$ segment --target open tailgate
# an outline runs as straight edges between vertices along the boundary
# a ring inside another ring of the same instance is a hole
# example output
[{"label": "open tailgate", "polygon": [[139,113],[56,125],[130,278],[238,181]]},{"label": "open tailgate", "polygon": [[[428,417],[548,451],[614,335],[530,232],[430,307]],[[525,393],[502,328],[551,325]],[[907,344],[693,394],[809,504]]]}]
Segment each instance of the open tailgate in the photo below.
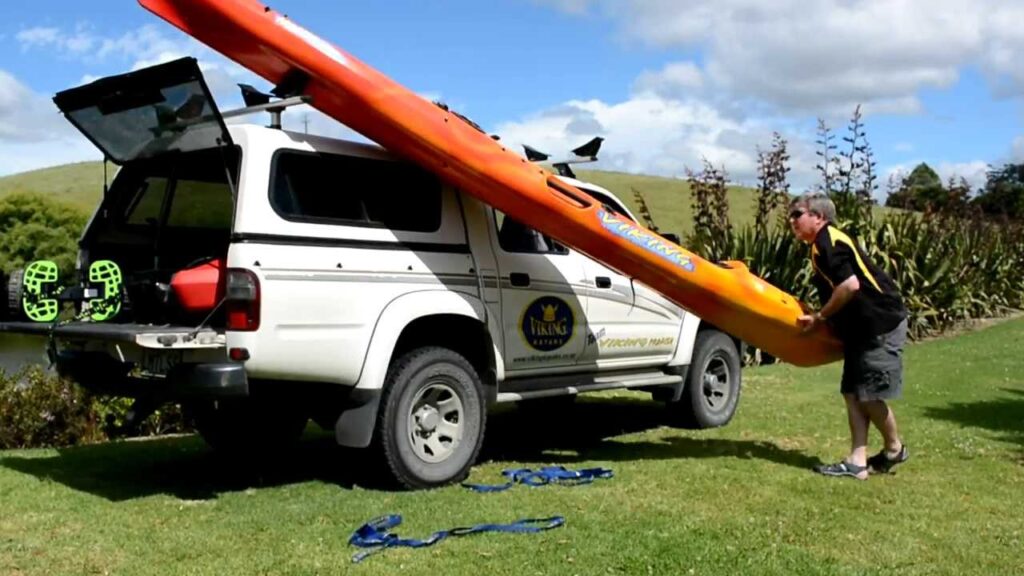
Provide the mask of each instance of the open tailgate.
[{"label": "open tailgate", "polygon": [[112,161],[119,164],[172,151],[188,151],[232,144],[222,116],[218,110],[195,59],[188,57],[124,74],[102,78],[85,85],[57,93],[53,101],[72,124],[77,128]]}]

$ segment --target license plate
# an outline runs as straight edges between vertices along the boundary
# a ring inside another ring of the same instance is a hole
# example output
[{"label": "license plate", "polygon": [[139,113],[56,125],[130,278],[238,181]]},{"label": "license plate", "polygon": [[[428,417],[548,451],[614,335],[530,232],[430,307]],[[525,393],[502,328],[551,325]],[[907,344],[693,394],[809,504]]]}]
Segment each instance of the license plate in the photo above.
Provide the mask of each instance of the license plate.
[{"label": "license plate", "polygon": [[165,375],[175,366],[181,363],[183,355],[181,351],[173,351],[151,352],[146,351],[143,355],[139,364],[139,368],[142,372],[155,375]]}]

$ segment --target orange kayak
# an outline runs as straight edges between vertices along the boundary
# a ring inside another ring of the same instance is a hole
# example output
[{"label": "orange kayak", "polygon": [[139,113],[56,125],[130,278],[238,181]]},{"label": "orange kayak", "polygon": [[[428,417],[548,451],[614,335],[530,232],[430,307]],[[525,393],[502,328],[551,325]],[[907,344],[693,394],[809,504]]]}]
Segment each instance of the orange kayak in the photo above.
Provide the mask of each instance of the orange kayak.
[{"label": "orange kayak", "polygon": [[293,84],[312,99],[311,105],[395,153],[435,173],[450,184],[550,236],[638,280],[717,327],[785,361],[802,366],[826,364],[842,357],[842,344],[825,328],[803,334],[796,321],[802,310],[799,300],[750,273],[741,263],[713,264],[635,223],[603,209],[600,203],[545,169],[531,163],[453,113],[430,102],[256,0],[138,0],[142,6],[275,85]]}]

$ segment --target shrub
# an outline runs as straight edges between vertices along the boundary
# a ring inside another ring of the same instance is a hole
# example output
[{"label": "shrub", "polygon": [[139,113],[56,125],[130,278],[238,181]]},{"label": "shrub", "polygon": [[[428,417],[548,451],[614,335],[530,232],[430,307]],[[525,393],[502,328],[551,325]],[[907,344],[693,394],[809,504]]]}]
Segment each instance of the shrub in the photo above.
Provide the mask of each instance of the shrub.
[{"label": "shrub", "polygon": [[0,449],[51,447],[85,444],[124,436],[146,436],[191,431],[178,405],[170,404],[163,406],[132,429],[124,428],[134,400],[126,398],[98,396],[90,394],[77,385],[37,366],[31,366],[10,375],[0,369]]},{"label": "shrub", "polygon": [[10,375],[0,370],[0,449],[62,446],[99,441],[106,437],[100,428],[93,399],[71,382],[47,373],[39,366],[32,366]]}]

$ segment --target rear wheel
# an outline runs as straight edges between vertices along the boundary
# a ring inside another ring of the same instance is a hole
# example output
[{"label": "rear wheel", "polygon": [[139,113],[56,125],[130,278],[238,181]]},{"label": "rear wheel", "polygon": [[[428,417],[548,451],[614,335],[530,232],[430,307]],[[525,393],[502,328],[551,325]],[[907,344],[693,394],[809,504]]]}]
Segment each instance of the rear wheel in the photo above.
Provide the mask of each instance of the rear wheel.
[{"label": "rear wheel", "polygon": [[3,304],[5,308],[3,315],[9,318],[19,320],[23,318],[21,303],[23,291],[23,281],[24,269],[17,269],[12,271],[6,283],[6,290]]},{"label": "rear wheel", "polygon": [[402,486],[415,489],[435,487],[464,479],[479,453],[486,423],[486,407],[480,378],[473,366],[461,355],[451,350],[438,347],[423,347],[409,352],[394,361],[388,372],[374,436],[374,451],[382,457],[388,474]]},{"label": "rear wheel", "polygon": [[677,421],[686,427],[699,428],[708,428],[724,426],[732,419],[739,401],[741,385],[741,365],[738,351],[734,342],[728,335],[716,330],[703,330],[698,332],[684,390],[678,402],[669,403]]}]

